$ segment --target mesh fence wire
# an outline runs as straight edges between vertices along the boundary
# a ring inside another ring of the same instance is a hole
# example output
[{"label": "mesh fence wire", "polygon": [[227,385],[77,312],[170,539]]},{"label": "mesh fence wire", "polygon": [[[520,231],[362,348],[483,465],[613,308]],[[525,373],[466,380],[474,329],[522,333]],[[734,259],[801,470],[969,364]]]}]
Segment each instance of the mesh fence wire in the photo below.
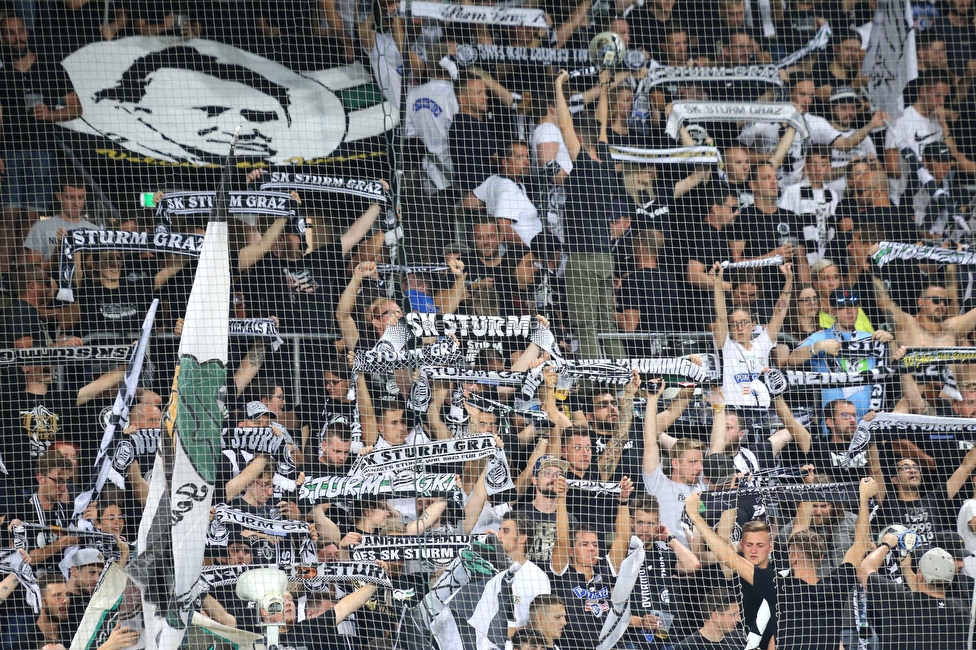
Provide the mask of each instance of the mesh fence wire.
[{"label": "mesh fence wire", "polygon": [[521,1],[498,4],[332,0],[318,2],[13,0],[0,7],[0,309],[0,650],[233,648],[531,650],[972,648],[976,591],[976,375],[973,229],[975,24],[969,2],[664,0]]}]

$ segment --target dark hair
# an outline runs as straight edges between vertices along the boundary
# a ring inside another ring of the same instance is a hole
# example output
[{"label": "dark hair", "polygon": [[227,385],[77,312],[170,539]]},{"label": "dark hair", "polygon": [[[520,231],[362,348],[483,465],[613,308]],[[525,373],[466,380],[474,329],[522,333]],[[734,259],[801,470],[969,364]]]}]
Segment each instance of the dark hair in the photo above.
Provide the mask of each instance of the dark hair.
[{"label": "dark hair", "polygon": [[952,86],[952,81],[947,71],[940,69],[931,69],[919,72],[916,82],[918,88],[944,83]]},{"label": "dark hair", "polygon": [[586,524],[580,524],[574,528],[572,532],[572,539],[574,546],[577,542],[580,534],[586,533],[596,535],[599,542],[599,532],[596,527]]},{"label": "dark hair", "polygon": [[530,546],[532,543],[534,532],[534,527],[527,517],[523,515],[510,512],[505,516],[503,517],[503,521],[512,521],[515,525],[517,536],[526,535],[526,547]]},{"label": "dark hair", "polygon": [[350,427],[347,423],[340,421],[336,421],[323,428],[320,439],[323,443],[334,437],[338,438],[343,442],[351,442],[352,438],[352,432]]},{"label": "dark hair", "polygon": [[544,636],[539,632],[530,628],[521,628],[512,636],[512,642],[514,650],[522,650],[536,646],[546,647],[546,642]]},{"label": "dark hair", "polygon": [[532,600],[530,604],[530,620],[535,618],[541,614],[540,610],[550,608],[558,605],[566,607],[564,601],[556,594],[537,594]]},{"label": "dark hair", "polygon": [[151,74],[164,68],[194,71],[221,79],[246,85],[273,98],[282,106],[289,126],[292,121],[289,111],[290,101],[288,89],[243,66],[218,62],[215,57],[201,53],[193,47],[178,45],[136,59],[123,74],[118,84],[114,87],[100,90],[95,93],[95,103],[108,99],[124,103],[138,103],[145,97],[146,89],[152,82]]},{"label": "dark hair", "polygon": [[60,188],[69,187],[86,189],[86,182],[84,176],[73,170],[65,170],[60,177]]},{"label": "dark hair", "polygon": [[270,400],[278,387],[282,387],[281,383],[276,382],[271,379],[263,376],[252,381],[248,387],[248,391],[250,395],[248,401],[260,401],[264,399]]},{"label": "dark hair", "polygon": [[826,556],[827,549],[823,539],[819,534],[809,530],[802,530],[796,532],[791,535],[788,541],[788,545],[791,549],[795,548],[797,551],[802,553],[812,560],[819,562]]},{"label": "dark hair", "polygon": [[573,117],[576,132],[579,134],[579,138],[582,143],[587,146],[595,146],[599,141],[600,125],[595,118],[585,113],[581,113]]},{"label": "dark hair", "polygon": [[376,418],[378,423],[382,424],[387,413],[391,411],[406,411],[405,407],[402,401],[398,399],[387,401],[380,401],[374,402],[376,411]]},{"label": "dark hair", "polygon": [[616,397],[615,391],[606,385],[595,384],[583,391],[582,400],[583,410],[588,413],[594,412],[594,401],[598,398],[604,395],[610,395]]},{"label": "dark hair", "polygon": [[723,588],[717,588],[705,593],[702,603],[702,612],[707,619],[714,613],[720,613],[725,611],[738,602],[737,598],[729,589]]},{"label": "dark hair", "polygon": [[17,295],[24,293],[28,290],[30,284],[35,282],[45,284],[50,284],[51,278],[43,269],[42,265],[32,264],[26,264],[18,267],[14,275],[14,288]]},{"label": "dark hair", "polygon": [[37,474],[45,476],[52,471],[58,469],[69,471],[74,469],[69,459],[60,452],[51,450],[40,456],[37,462]]},{"label": "dark hair", "polygon": [[632,497],[631,508],[632,513],[636,513],[638,510],[655,514],[659,514],[660,508],[659,503],[656,497],[646,493],[640,492]]},{"label": "dark hair", "polygon": [[855,406],[853,402],[847,399],[835,399],[824,406],[824,415],[825,419],[832,419],[836,417],[837,409],[840,406]]},{"label": "dark hair", "polygon": [[825,145],[815,145],[817,144],[809,146],[804,157],[809,158],[814,156],[829,159],[831,158],[831,152],[829,147]]}]

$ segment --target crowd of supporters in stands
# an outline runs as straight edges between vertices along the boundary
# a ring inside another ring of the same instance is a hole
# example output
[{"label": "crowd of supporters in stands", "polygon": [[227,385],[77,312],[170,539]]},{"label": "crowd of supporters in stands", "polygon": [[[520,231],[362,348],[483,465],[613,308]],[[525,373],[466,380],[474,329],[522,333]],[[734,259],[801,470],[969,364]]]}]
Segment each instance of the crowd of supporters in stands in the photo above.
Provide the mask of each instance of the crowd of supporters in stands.
[{"label": "crowd of supporters in stands", "polygon": [[[3,327],[2,350],[131,343],[153,299],[161,300],[147,366],[122,438],[161,428],[176,361],[176,346],[197,264],[193,258],[114,250],[75,255],[74,302],[57,301],[61,240],[71,230],[105,228],[152,233],[152,219],[126,210],[114,224],[91,218],[94,187],[56,148],[58,123],[82,117],[81,103],[60,60],[82,45],[140,35],[223,41],[302,72],[358,63],[370,70],[398,116],[396,193],[402,237],[394,260],[380,205],[297,193],[304,233],[286,219],[231,220],[232,317],[274,319],[287,343],[232,339],[224,426],[268,430],[281,439],[282,456],[229,446],[221,451],[215,501],[257,517],[304,521],[317,563],[348,561],[368,535],[487,535],[492,575],[518,565],[507,632],[514,650],[761,648],[966,648],[976,575],[976,433],[959,430],[878,437],[846,457],[859,423],[879,413],[976,419],[976,376],[967,362],[855,384],[795,385],[780,396],[762,381],[768,369],[856,375],[894,366],[913,348],[972,348],[976,323],[972,266],[910,260],[875,265],[879,241],[964,249],[973,243],[968,184],[976,171],[976,26],[970,0],[913,3],[919,69],[898,119],[872,109],[860,91],[874,2],[693,0],[523,2],[545,10],[550,29],[450,23],[404,16],[398,2],[211,3],[18,0],[0,18]],[[96,549],[69,529],[75,497],[84,490],[125,368],[106,362],[0,366],[0,541],[9,551],[27,530],[20,554],[38,580],[41,604],[35,612],[13,572],[0,582],[0,650],[68,649],[107,562],[124,567],[132,556],[156,449],[143,444],[125,471],[124,489],[108,486],[82,517],[116,542]],[[502,384],[434,381],[426,413],[407,404],[417,375],[409,369],[352,373],[351,355],[386,341],[409,313],[524,316],[555,336],[555,350],[512,337],[464,348],[466,369],[527,372],[551,360],[684,356],[717,370],[716,382],[676,387],[674,379],[634,372],[627,385],[578,384],[549,368],[532,402]],[[405,631],[404,609],[418,606],[444,568],[433,561],[384,561],[395,589],[343,584],[315,594],[293,584],[283,616],[286,647],[391,649]],[[298,496],[312,477],[348,475],[363,453],[487,434],[504,450],[515,488],[489,495],[486,459],[451,465],[463,488],[461,498],[355,498],[311,505]],[[645,67],[578,76],[535,62],[457,64],[459,44],[582,49],[607,29],[647,56]],[[710,123],[680,130],[678,142],[664,132],[673,101],[791,102],[811,135],[805,141],[790,125]],[[637,91],[650,67],[770,65],[805,45],[824,24],[833,31],[827,48],[779,71],[778,82],[687,80]],[[224,543],[208,545],[208,564],[301,564],[299,543],[230,524]],[[258,633],[271,618],[221,586],[202,597],[201,610],[217,622]],[[617,162],[618,147],[654,149],[694,145],[717,146],[723,164]],[[629,553],[642,544],[646,556],[629,593],[626,630],[607,646],[605,624],[621,613],[613,590]],[[852,501],[776,501],[783,487],[848,482]],[[106,632],[100,650],[135,648],[139,635],[124,622]],[[498,647],[472,621],[458,620],[479,649]],[[207,220],[176,219],[173,231],[202,234]],[[744,489],[727,510],[703,495]],[[743,270],[722,265],[778,256],[780,263]],[[264,174],[242,172],[237,185],[256,189]],[[579,481],[615,484],[614,490],[584,491]],[[407,263],[391,276],[378,265]],[[435,628],[428,644],[451,639]]]}]

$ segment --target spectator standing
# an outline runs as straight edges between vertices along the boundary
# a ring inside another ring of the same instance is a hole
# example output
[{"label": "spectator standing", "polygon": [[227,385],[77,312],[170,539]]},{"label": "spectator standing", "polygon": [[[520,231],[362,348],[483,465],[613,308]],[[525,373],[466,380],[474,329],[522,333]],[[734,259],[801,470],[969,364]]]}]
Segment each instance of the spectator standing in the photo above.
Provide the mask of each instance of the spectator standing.
[{"label": "spectator standing", "polygon": [[57,177],[59,171],[55,151],[56,124],[80,117],[83,111],[82,104],[63,66],[34,48],[25,20],[9,14],[0,21],[0,48],[4,65],[0,75],[0,105],[3,111],[3,167],[5,174],[3,205],[7,233],[19,241],[21,229],[52,207],[52,179]]},{"label": "spectator standing", "polygon": [[718,588],[706,593],[702,606],[705,622],[697,632],[683,639],[674,646],[674,650],[739,650],[747,640],[740,629],[741,608],[737,598],[729,590]]},{"label": "spectator standing", "polygon": [[596,123],[579,119],[579,137],[564,94],[564,86],[569,74],[562,70],[555,81],[557,120],[574,167],[564,186],[566,191],[566,221],[565,226],[566,246],[569,253],[565,279],[567,305],[571,326],[580,343],[581,358],[622,358],[622,346],[616,341],[603,342],[603,354],[596,334],[603,332],[615,332],[617,328],[613,315],[613,267],[611,235],[607,217],[613,200],[626,200],[622,182],[615,169],[607,143],[607,133],[610,72],[604,69],[600,74],[601,91],[596,112]]},{"label": "spectator standing", "polygon": [[53,194],[60,206],[60,211],[56,216],[37,221],[30,229],[23,243],[25,258],[28,263],[43,264],[45,268],[51,268],[52,264],[57,261],[54,254],[60,255],[60,234],[76,230],[91,229],[96,230],[100,228],[86,219],[86,189],[84,180],[77,176],[70,175],[64,177],[60,185],[60,191]]}]

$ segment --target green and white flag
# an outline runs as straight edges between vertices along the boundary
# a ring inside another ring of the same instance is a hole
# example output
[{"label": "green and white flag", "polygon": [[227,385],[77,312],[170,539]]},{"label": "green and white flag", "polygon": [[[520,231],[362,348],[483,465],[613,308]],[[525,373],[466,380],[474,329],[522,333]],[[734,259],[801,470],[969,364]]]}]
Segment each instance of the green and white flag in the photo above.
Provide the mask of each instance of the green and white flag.
[{"label": "green and white flag", "polygon": [[[223,424],[218,394],[226,382],[230,293],[227,223],[223,221],[212,221],[208,226],[185,317],[179,352],[179,360],[168,405],[163,418],[163,437],[154,465],[148,500],[139,529],[137,558],[127,567],[127,573],[142,591],[146,649],[151,650],[177,650],[183,640],[187,626],[206,588],[201,576]],[[226,205],[222,213],[219,205],[214,216],[226,215]]]}]

